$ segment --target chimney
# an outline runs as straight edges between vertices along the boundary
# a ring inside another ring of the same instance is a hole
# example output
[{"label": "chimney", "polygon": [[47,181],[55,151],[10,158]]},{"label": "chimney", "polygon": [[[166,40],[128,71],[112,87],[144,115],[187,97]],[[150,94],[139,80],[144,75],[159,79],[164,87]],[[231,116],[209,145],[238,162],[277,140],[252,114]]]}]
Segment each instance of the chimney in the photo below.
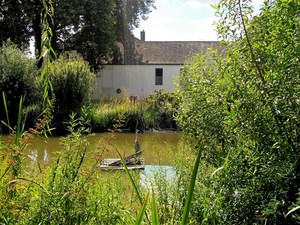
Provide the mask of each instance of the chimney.
[{"label": "chimney", "polygon": [[141,41],[145,41],[145,31],[144,30],[140,32],[140,39]]}]

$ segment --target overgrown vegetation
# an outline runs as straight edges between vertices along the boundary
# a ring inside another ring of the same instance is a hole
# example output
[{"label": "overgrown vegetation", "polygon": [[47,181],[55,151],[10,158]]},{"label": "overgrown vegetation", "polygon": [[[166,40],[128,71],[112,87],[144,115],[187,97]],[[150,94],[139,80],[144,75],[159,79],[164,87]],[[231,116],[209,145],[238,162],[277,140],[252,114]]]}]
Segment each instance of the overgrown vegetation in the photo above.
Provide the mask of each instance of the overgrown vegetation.
[{"label": "overgrown vegetation", "polygon": [[169,129],[177,129],[175,121],[173,118],[173,95],[162,90],[160,90],[149,96],[145,99],[141,99],[136,101],[133,101],[126,97],[118,98],[107,101],[100,101],[99,103],[95,103],[87,110],[83,110],[88,113],[87,118],[91,120],[94,131],[106,131],[111,129],[118,123],[118,128],[124,131],[128,130],[134,133],[137,128],[142,131],[154,129],[156,130]]},{"label": "overgrown vegetation", "polygon": [[[95,74],[91,72],[88,64],[79,58],[66,58],[62,57],[51,63],[51,67],[44,76],[49,78],[45,85],[51,84],[45,93],[44,90],[45,82],[40,79],[39,71],[36,66],[34,60],[25,54],[24,52],[9,41],[3,45],[0,51],[0,88],[1,92],[0,105],[1,112],[0,117],[1,121],[9,122],[13,129],[17,124],[17,116],[19,108],[19,103],[22,96],[23,98],[23,110],[27,112],[28,116],[26,123],[27,128],[32,127],[37,120],[38,117],[42,112],[43,105],[45,101],[45,94],[49,96],[48,103],[51,102],[52,118],[53,116],[52,125],[59,132],[66,132],[64,123],[68,121],[70,113],[81,113],[81,108],[85,105],[89,105],[94,88],[95,82]],[[7,127],[1,124],[2,132],[7,133]],[[5,108],[9,109],[8,110],[9,117],[6,119]],[[6,103],[6,107],[3,101],[3,94],[5,95]],[[49,75],[53,72],[53,75]]]},{"label": "overgrown vegetation", "polygon": [[57,128],[60,131],[65,131],[65,122],[69,120],[69,116],[73,113],[80,113],[81,109],[84,105],[88,105],[91,101],[92,95],[94,91],[95,85],[95,74],[91,72],[88,64],[79,58],[74,58],[70,59],[62,57],[52,63],[53,69],[53,75],[49,77],[53,88],[54,99],[53,112],[53,122],[52,126]]},{"label": "overgrown vegetation", "polygon": [[[0,200],[0,224],[116,224],[124,214],[121,210],[129,209],[130,205],[125,204],[123,197],[127,185],[115,185],[122,174],[117,174],[109,176],[98,172],[97,167],[101,158],[101,150],[93,152],[95,156],[93,162],[86,163],[85,160],[88,144],[85,134],[89,133],[89,126],[81,119],[76,119],[74,114],[68,126],[70,135],[62,139],[61,149],[57,149],[57,158],[51,162],[50,166],[37,164],[31,169],[24,167],[24,160],[27,154],[24,148],[30,136],[28,134],[23,138],[20,146],[13,142],[1,143],[1,153]],[[119,205],[124,205],[123,209]]]},{"label": "overgrown vegetation", "polygon": [[[100,163],[96,154],[94,163],[85,162],[86,150],[88,144],[83,134],[90,133],[90,127],[83,118],[77,118],[73,113],[69,127],[70,135],[62,139],[63,144],[56,160],[47,169],[38,165],[32,170],[24,167],[26,140],[31,137],[23,128],[23,96],[19,100],[16,122],[16,128],[9,143],[0,142],[0,223],[6,224],[183,224],[299,224],[300,219],[299,206],[300,165],[299,150],[300,117],[299,82],[300,25],[299,21],[300,3],[294,0],[266,1],[259,15],[253,17],[251,13],[250,1],[230,0],[222,0],[215,7],[221,19],[217,25],[218,31],[226,50],[221,54],[213,51],[204,56],[194,56],[180,75],[180,81],[175,99],[177,108],[176,117],[186,136],[180,152],[174,156],[176,175],[169,184],[164,172],[157,173],[150,187],[141,187],[135,176],[126,169],[126,173],[136,196],[129,196],[130,202],[122,200],[123,196],[129,194],[123,182],[115,183],[98,173],[94,165]],[[169,111],[169,104],[173,103],[173,97],[163,93],[157,93],[143,102],[120,108],[121,113],[113,112],[102,113],[106,110],[89,109],[90,105],[86,104],[83,108],[85,119],[91,118],[94,123],[105,124],[115,131],[130,121],[134,122],[134,129],[138,123],[149,125],[154,114],[158,118],[172,115],[173,111]],[[40,120],[35,129],[30,130],[40,135],[47,121]],[[4,97],[4,115],[9,115],[5,97]],[[147,117],[144,110],[147,106],[151,116]],[[135,121],[129,117],[136,113]],[[8,121],[3,123],[11,127]]]},{"label": "overgrown vegetation", "polygon": [[[223,0],[216,6],[217,12],[221,17],[218,27],[219,35],[223,38],[226,49],[224,58],[213,52],[205,56],[196,56],[185,69],[180,78],[181,90],[178,95],[180,102],[177,118],[185,133],[195,139],[200,140],[206,146],[202,156],[203,163],[200,169],[202,176],[198,178],[196,188],[200,191],[193,197],[198,199],[199,215],[203,224],[295,224],[299,223],[299,210],[286,216],[289,210],[299,205],[300,164],[299,149],[299,66],[298,59],[300,51],[299,42],[299,20],[300,6],[298,1],[266,1],[260,14],[252,18],[251,9],[248,1],[227,1]],[[212,169],[216,171],[212,176],[204,172]]]},{"label": "overgrown vegetation", "polygon": [[[40,86],[41,88],[38,71],[33,60],[25,56],[24,51],[21,50],[9,41],[7,41],[0,50],[0,88],[1,92],[0,105],[0,121],[2,120],[8,122],[6,117],[4,104],[3,99],[3,94],[5,95],[7,107],[9,111],[9,117],[10,123],[12,127],[16,126],[17,118],[19,107],[18,103],[19,103],[22,95],[24,98],[24,110],[28,112],[31,119],[35,118],[39,114],[42,106],[38,103],[41,101]],[[7,127],[3,126],[3,124],[0,124],[0,132],[2,130],[7,132]]]},{"label": "overgrown vegetation", "polygon": [[[18,48],[10,42],[6,42],[1,50],[0,55],[0,67],[1,71],[0,84],[1,89],[6,97],[6,101],[9,112],[10,126],[15,127],[18,110],[18,103],[22,95],[24,100],[23,110],[28,111],[28,118],[26,122],[26,128],[32,127],[37,120],[38,116],[42,113],[43,104],[45,104],[45,94],[49,95],[47,101],[51,106],[51,114],[52,122],[53,134],[62,134],[67,132],[66,123],[69,119],[70,114],[75,113],[91,120],[91,124],[94,132],[101,132],[110,130],[117,122],[120,129],[135,132],[136,128],[143,130],[176,128],[173,116],[172,104],[174,103],[172,94],[162,91],[158,91],[144,99],[140,99],[134,102],[127,97],[91,103],[91,100],[95,85],[95,74],[91,72],[90,67],[78,56],[73,56],[69,58],[62,56],[58,59],[50,63],[51,67],[46,73],[44,68],[44,77],[47,77],[48,81],[41,81],[38,70],[33,59],[26,56],[25,52]],[[0,119],[6,122],[5,109],[1,92],[0,105],[1,110]],[[3,133],[8,132],[7,128],[1,124]],[[46,93],[44,91],[44,86],[49,84]]]}]

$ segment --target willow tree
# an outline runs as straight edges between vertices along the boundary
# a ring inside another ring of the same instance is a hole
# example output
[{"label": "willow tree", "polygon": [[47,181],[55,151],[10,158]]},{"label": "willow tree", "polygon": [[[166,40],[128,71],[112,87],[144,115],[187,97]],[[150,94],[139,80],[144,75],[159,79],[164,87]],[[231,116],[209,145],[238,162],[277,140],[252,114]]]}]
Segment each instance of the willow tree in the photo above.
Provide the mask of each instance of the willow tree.
[{"label": "willow tree", "polygon": [[223,0],[215,6],[220,19],[217,25],[217,30],[226,50],[222,56],[214,53],[204,56],[196,56],[180,75],[179,106],[177,118],[185,133],[193,139],[200,140],[205,147],[202,156],[202,175],[207,171],[216,171],[202,176],[198,181],[198,201],[199,205],[195,206],[200,211],[204,224],[298,224],[300,219],[299,207],[300,169],[300,100],[300,68],[299,64],[300,44],[300,25],[299,21],[300,7],[299,1],[289,0],[265,1],[258,15],[254,15],[250,0]]}]

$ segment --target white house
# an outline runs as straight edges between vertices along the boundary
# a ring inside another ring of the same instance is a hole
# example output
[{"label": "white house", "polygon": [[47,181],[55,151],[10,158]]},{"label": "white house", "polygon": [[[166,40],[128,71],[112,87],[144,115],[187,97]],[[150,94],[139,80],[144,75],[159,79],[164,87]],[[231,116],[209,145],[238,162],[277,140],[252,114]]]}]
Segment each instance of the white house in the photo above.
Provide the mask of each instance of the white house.
[{"label": "white house", "polygon": [[174,80],[177,74],[178,76],[181,69],[188,58],[197,53],[202,54],[206,53],[209,48],[219,48],[219,42],[215,41],[145,41],[145,32],[141,31],[141,40],[135,39],[131,42],[126,43],[121,50],[123,61],[119,64],[106,64],[98,74],[97,79],[96,91],[94,97],[95,99],[113,97],[123,94],[130,96],[133,95],[138,96],[138,98],[142,98],[152,93],[156,90],[163,89],[169,92],[174,91]]}]

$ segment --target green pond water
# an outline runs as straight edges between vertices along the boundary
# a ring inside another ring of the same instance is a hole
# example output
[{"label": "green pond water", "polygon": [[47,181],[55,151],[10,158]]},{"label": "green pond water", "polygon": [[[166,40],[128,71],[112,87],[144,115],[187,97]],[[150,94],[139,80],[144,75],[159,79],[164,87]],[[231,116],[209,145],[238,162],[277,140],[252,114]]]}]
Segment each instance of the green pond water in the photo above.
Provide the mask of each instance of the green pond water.
[{"label": "green pond water", "polygon": [[[169,165],[173,154],[178,148],[178,144],[182,134],[178,132],[158,132],[156,133],[144,133],[138,134],[138,140],[143,151],[142,155],[145,159],[145,165]],[[131,133],[100,133],[92,136],[88,137],[89,145],[86,160],[88,162],[100,155],[101,158],[119,158],[116,149],[125,157],[134,153],[134,147],[133,147],[136,135]],[[56,159],[55,155],[59,152],[63,150],[58,137],[50,137],[44,140],[36,138],[31,140],[26,152],[33,158],[32,163],[37,162],[44,164],[48,163]]]}]

